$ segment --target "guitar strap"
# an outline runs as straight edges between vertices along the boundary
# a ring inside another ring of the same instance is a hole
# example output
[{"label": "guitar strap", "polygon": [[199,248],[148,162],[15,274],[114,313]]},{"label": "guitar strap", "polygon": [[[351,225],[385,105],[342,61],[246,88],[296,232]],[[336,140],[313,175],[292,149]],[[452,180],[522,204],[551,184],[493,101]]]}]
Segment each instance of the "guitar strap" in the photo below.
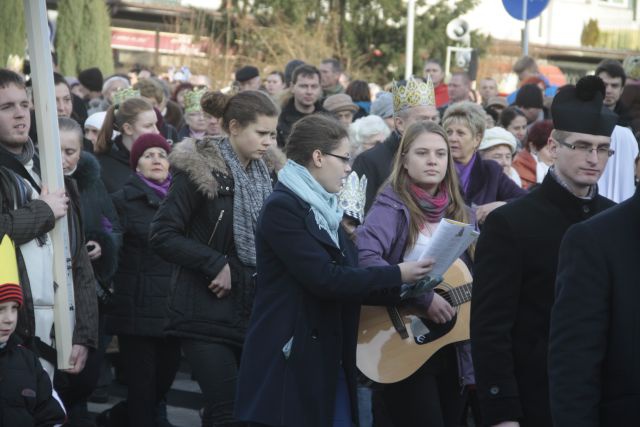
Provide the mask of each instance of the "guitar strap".
[{"label": "guitar strap", "polygon": [[398,309],[394,306],[388,306],[387,309],[390,319],[393,325],[396,330],[400,335],[403,340],[409,338],[408,333]]}]

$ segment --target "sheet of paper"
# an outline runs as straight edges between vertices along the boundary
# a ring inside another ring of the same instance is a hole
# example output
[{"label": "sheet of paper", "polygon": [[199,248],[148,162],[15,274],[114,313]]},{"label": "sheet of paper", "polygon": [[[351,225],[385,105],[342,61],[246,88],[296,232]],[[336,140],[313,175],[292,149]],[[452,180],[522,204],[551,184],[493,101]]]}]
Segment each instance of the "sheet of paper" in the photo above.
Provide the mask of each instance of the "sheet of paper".
[{"label": "sheet of paper", "polygon": [[424,258],[431,257],[436,261],[431,274],[434,275],[443,275],[455,260],[460,257],[479,235],[471,225],[447,219],[442,219],[439,224],[427,247],[420,258]]}]

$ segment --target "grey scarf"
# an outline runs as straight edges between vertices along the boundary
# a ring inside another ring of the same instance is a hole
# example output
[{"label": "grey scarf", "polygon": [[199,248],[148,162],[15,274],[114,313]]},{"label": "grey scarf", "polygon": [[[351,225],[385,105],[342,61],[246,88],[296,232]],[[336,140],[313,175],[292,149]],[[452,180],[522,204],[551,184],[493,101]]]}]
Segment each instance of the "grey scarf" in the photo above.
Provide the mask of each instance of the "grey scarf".
[{"label": "grey scarf", "polygon": [[16,159],[22,163],[23,165],[27,165],[33,158],[35,153],[35,147],[31,139],[29,138],[24,146],[22,151],[19,155],[15,155]]},{"label": "grey scarf", "polygon": [[262,160],[251,160],[246,169],[241,164],[228,139],[226,137],[220,144],[220,150],[223,157],[232,174],[234,180],[233,223],[234,240],[238,257],[245,266],[256,266],[255,233],[258,216],[265,200],[272,193],[272,182],[267,167]]}]

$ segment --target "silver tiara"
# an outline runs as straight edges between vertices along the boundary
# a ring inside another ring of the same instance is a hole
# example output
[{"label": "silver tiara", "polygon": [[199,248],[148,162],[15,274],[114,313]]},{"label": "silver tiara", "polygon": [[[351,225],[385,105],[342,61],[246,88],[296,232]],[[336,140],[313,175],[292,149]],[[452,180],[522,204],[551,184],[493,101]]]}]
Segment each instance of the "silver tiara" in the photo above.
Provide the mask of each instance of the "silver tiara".
[{"label": "silver tiara", "polygon": [[366,198],[367,178],[364,174],[360,179],[355,171],[348,176],[342,189],[338,195],[340,205],[346,215],[353,218],[362,223],[364,219],[364,210]]}]

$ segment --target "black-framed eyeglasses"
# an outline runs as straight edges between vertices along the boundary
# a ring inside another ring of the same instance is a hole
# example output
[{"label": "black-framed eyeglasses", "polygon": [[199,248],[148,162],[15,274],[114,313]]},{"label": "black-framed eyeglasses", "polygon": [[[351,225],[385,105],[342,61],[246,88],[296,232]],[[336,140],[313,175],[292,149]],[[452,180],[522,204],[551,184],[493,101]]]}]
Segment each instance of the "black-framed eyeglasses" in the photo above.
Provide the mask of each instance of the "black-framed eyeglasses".
[{"label": "black-framed eyeglasses", "polygon": [[331,156],[337,158],[341,160],[345,163],[347,164],[350,163],[351,159],[351,156],[343,156],[331,153],[325,152],[323,152],[323,154]]},{"label": "black-framed eyeglasses", "polygon": [[602,158],[607,158],[612,156],[615,152],[615,150],[611,149],[610,146],[602,146],[592,147],[591,145],[579,143],[575,144],[571,144],[564,141],[557,140],[558,143],[574,151],[580,152],[588,156],[591,152],[596,151],[597,157]]}]

